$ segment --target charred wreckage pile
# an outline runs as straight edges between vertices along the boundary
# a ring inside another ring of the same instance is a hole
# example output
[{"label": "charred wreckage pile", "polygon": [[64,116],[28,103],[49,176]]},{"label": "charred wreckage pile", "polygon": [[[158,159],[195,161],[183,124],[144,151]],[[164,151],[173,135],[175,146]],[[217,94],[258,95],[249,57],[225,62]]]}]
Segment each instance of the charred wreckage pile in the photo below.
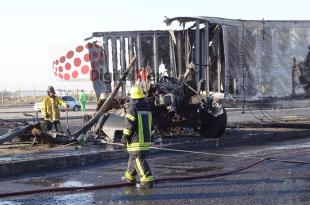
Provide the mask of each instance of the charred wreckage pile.
[{"label": "charred wreckage pile", "polygon": [[[190,128],[193,130],[198,130],[202,136],[214,138],[220,137],[225,131],[227,120],[226,112],[224,107],[210,95],[201,95],[197,89],[193,80],[190,74],[195,71],[190,69],[179,79],[166,76],[161,77],[158,83],[151,85],[146,97],[151,105],[154,121],[157,133],[161,133],[173,128],[179,127],[184,128]],[[106,142],[119,142],[124,126],[124,113],[126,113],[126,103],[127,99],[114,99],[115,96],[136,60],[135,56],[123,76],[119,80],[109,97],[98,102],[97,112],[93,116],[87,115],[84,116],[84,125],[72,135],[69,130],[67,134],[60,133],[56,133],[52,131],[45,131],[42,122],[38,122],[31,124],[26,123],[21,125],[0,137],[0,145],[17,137],[25,137],[22,139],[31,140],[33,145],[37,143],[62,144],[100,144]]]},{"label": "charred wreckage pile", "polygon": [[[176,79],[172,77],[163,76],[158,83],[151,86],[146,96],[146,100],[150,103],[153,115],[154,124],[157,134],[161,135],[175,129],[191,130],[192,131],[197,130],[202,136],[210,138],[219,138],[224,133],[227,123],[227,116],[224,106],[211,95],[208,96],[199,94],[194,88],[193,81],[188,81],[184,79]],[[123,104],[119,104],[119,109],[106,113],[100,117],[95,127],[88,132],[88,136],[102,136],[107,142],[116,142],[120,141],[123,129],[124,115],[126,112],[126,100],[122,100]],[[92,116],[85,116],[83,121],[87,122]],[[118,101],[114,100],[115,104]]]}]

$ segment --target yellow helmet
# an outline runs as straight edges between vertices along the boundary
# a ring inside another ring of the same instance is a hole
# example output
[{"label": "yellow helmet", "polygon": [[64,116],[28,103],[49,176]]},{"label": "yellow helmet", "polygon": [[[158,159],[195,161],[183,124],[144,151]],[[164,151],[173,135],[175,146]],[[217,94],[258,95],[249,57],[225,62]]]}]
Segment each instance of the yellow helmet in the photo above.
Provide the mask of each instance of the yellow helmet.
[{"label": "yellow helmet", "polygon": [[143,90],[140,86],[136,85],[132,87],[131,87],[129,92],[130,96],[130,98],[135,99],[140,99],[145,97],[143,91]]}]

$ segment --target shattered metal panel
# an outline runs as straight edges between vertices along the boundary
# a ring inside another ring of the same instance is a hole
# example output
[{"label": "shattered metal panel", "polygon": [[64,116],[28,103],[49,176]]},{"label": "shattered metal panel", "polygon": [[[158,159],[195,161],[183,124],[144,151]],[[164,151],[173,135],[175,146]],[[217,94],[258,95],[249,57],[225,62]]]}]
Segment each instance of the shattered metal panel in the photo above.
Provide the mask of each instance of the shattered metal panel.
[{"label": "shattered metal panel", "polygon": [[[274,28],[265,22],[254,26],[252,23],[248,24],[244,23],[243,26],[223,26],[223,37],[225,57],[226,77],[226,85],[229,85],[232,79],[237,79],[237,90],[235,94],[240,97],[246,96],[248,98],[257,99],[263,97],[288,97],[295,93],[295,95],[309,95],[310,54],[309,61],[306,60],[308,51],[308,46],[310,42],[310,24],[306,28],[297,27],[293,27],[294,24],[286,24],[281,25],[280,21]],[[296,58],[297,67],[295,76],[293,80],[293,58]],[[226,86],[226,91],[232,93],[232,90],[227,90],[229,86]],[[293,91],[293,82],[295,85]]]}]

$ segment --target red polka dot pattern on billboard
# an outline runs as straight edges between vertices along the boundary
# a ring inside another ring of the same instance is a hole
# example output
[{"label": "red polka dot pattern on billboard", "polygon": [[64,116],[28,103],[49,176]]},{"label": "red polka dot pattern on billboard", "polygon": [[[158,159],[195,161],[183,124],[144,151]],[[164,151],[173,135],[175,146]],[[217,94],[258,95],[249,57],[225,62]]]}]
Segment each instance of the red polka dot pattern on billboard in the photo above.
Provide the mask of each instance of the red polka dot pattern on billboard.
[{"label": "red polka dot pattern on billboard", "polygon": [[68,70],[72,69],[71,68],[71,64],[70,63],[66,63],[65,65],[65,69]]},{"label": "red polka dot pattern on billboard", "polygon": [[76,79],[78,76],[78,71],[73,71],[72,74],[72,78]]},{"label": "red polka dot pattern on billboard", "polygon": [[105,55],[104,51],[102,47],[96,44],[91,43],[87,43],[83,45],[78,45],[70,50],[66,50],[65,55],[60,56],[58,59],[54,59],[53,64],[53,75],[59,79],[68,81],[73,80],[89,80],[94,81],[99,80],[99,71],[105,67]]},{"label": "red polka dot pattern on billboard", "polygon": [[71,51],[68,51],[66,55],[67,60],[68,59],[71,59],[74,55],[74,53],[71,49]]}]

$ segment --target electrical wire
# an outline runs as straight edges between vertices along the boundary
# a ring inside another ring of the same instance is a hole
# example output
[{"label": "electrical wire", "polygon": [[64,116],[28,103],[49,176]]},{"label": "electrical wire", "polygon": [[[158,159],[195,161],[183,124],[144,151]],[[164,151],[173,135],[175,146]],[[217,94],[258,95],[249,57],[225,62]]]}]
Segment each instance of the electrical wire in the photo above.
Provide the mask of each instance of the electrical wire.
[{"label": "electrical wire", "polygon": [[242,111],[243,115],[247,109],[255,119],[262,122],[266,119],[274,123],[284,122],[286,121],[281,119],[281,118],[291,112],[292,112],[292,109],[291,109],[280,117],[276,117],[272,115],[266,111],[263,110],[261,106],[260,107],[260,111],[264,118],[260,118],[255,115],[252,111],[252,109],[246,106],[247,104],[245,95],[246,91],[244,87],[245,86],[241,86],[241,87],[243,91],[242,109]]},{"label": "electrical wire", "polygon": [[260,111],[264,117],[274,123],[277,123],[279,121],[275,120],[274,120],[268,116],[262,111],[261,107],[260,106]]},{"label": "electrical wire", "polygon": [[290,109],[285,113],[278,117],[274,117],[276,116],[270,114],[270,113],[265,110],[264,111],[261,107],[259,108],[263,111],[261,112],[265,112],[265,113],[279,122],[283,122],[287,121],[285,120],[280,119],[282,118],[293,111],[294,110]]}]

